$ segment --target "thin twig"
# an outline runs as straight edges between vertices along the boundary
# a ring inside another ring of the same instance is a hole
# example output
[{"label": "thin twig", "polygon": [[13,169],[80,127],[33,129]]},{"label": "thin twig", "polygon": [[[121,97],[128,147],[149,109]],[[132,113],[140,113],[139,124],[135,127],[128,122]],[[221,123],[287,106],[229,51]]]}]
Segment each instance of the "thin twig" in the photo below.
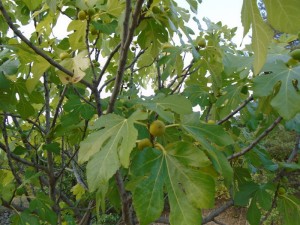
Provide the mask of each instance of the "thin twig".
[{"label": "thin twig", "polygon": [[262,133],[248,146],[241,151],[234,154],[226,158],[229,160],[233,160],[232,159],[236,158],[245,154],[258,144],[259,142],[260,141],[265,137],[280,123],[283,118],[280,115],[266,130]]},{"label": "thin twig", "polygon": [[[30,166],[34,168],[38,168],[46,172],[46,174],[48,170],[47,167],[45,167],[41,165],[33,163],[22,158],[18,156],[11,152],[9,153],[12,159],[25,165]],[[0,142],[0,148],[7,154],[8,149],[7,148],[4,144]]]},{"label": "thin twig", "polygon": [[137,61],[141,55],[145,53],[146,49],[144,49],[140,51],[135,57],[131,63],[131,64],[126,67],[125,66],[125,70],[129,69],[134,67],[134,65]]},{"label": "thin twig", "polygon": [[29,142],[28,137],[29,136],[25,135],[17,119],[15,118],[17,117],[11,117],[18,131],[22,141],[27,150],[31,150],[33,147],[35,150],[35,147]]},{"label": "thin twig", "polygon": [[73,159],[74,161],[74,158],[77,154],[79,150],[79,149],[80,148],[76,149],[74,153],[70,158],[68,162],[67,162],[56,176],[56,180],[57,179],[64,173],[65,169],[69,166],[72,161]]},{"label": "thin twig", "polygon": [[203,217],[202,224],[205,224],[209,222],[214,220],[215,216],[216,217],[234,205],[234,201],[231,199],[220,207],[212,211],[209,215],[204,218]]},{"label": "thin twig", "polygon": [[[44,83],[43,81],[44,86],[45,98],[45,128],[46,134],[45,143],[49,145],[52,141],[50,135],[49,136],[51,129],[51,120],[50,93],[49,80],[48,74],[46,71],[43,75]],[[53,209],[57,214],[61,214],[60,213],[59,205],[56,202],[56,194],[55,196],[56,188],[56,181],[54,173],[54,161],[53,152],[47,150],[47,163],[48,169],[49,189],[49,196],[54,203]]]},{"label": "thin twig", "polygon": [[117,53],[121,46],[121,44],[119,44],[115,47],[116,48],[112,50],[105,63],[101,71],[97,80],[97,85],[98,87],[100,83],[105,72],[111,61],[111,60],[116,53]]},{"label": "thin twig", "polygon": [[94,108],[96,108],[96,106],[91,103],[91,102],[84,98],[84,96],[82,96],[80,92],[79,92],[75,86],[73,86],[73,89],[76,94],[85,102]]},{"label": "thin twig", "polygon": [[[27,118],[27,119],[24,120],[31,124],[37,128],[37,131],[38,129],[43,136],[45,133],[44,127],[43,129],[39,124],[38,124],[34,121],[31,120]],[[12,117],[21,118],[21,116],[19,115],[15,115],[11,113],[5,113],[6,115]],[[1,116],[4,116],[4,113],[0,113]]]},{"label": "thin twig", "polygon": [[216,123],[219,125],[223,123],[229,119],[233,116],[243,108],[251,101],[253,100],[253,95],[250,95],[243,103],[234,110],[231,113],[221,120],[220,120]]},{"label": "thin twig", "polygon": [[55,127],[56,123],[56,121],[58,117],[60,110],[62,104],[64,99],[67,88],[67,85],[65,85],[62,92],[58,103],[56,107],[55,113],[52,121],[51,128],[52,130]]},{"label": "thin twig", "polygon": [[163,84],[161,77],[162,74],[161,73],[160,66],[159,68],[158,62],[157,60],[156,64],[157,74],[158,90],[162,89],[164,85]]},{"label": "thin twig", "polygon": [[265,221],[266,221],[271,214],[271,213],[276,206],[277,202],[278,195],[278,191],[280,186],[280,183],[278,183],[276,189],[275,194],[274,192],[274,196],[273,198],[271,207],[267,212],[264,217],[260,220],[260,224],[262,225],[264,222]]},{"label": "thin twig", "polygon": [[5,116],[3,119],[2,124],[0,125],[2,133],[3,138],[5,143],[6,155],[8,160],[8,164],[13,175],[19,185],[22,184],[22,180],[21,179],[17,173],[15,168],[12,162],[11,158],[11,151],[9,146],[8,137],[7,131],[6,128],[7,117]]},{"label": "thin twig", "polygon": [[171,94],[174,94],[178,88],[179,90],[180,88],[180,87],[183,83],[187,76],[189,70],[192,66],[194,64],[190,64],[186,69],[186,73],[180,77],[182,77],[181,81],[179,81],[179,82],[175,88],[171,91]]}]

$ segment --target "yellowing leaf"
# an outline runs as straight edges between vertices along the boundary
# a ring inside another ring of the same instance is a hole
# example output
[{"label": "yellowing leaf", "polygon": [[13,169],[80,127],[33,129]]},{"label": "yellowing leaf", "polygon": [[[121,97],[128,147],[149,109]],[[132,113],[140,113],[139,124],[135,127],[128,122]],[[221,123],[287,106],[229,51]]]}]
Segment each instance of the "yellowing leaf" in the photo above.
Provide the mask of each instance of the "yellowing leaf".
[{"label": "yellowing leaf", "polygon": [[72,194],[76,196],[76,201],[80,200],[83,195],[85,194],[85,190],[83,186],[82,188],[82,185],[78,183],[76,185],[71,188],[71,192],[74,193]]},{"label": "yellowing leaf", "polygon": [[73,50],[83,49],[86,48],[85,41],[86,32],[87,22],[86,20],[73,20],[69,25],[67,31],[74,31],[73,33],[69,35],[69,39],[70,45]]},{"label": "yellowing leaf", "polygon": [[99,129],[88,136],[80,145],[78,160],[82,163],[89,160],[87,167],[87,179],[90,191],[94,191],[102,185],[105,185],[108,181],[115,173],[122,164],[126,169],[129,165],[129,157],[132,150],[135,147],[138,133],[134,126],[134,122],[137,120],[143,120],[147,118],[147,113],[138,111],[134,113],[127,119],[117,115],[113,114],[102,116],[95,123],[94,129]]},{"label": "yellowing leaf", "polygon": [[111,0],[107,2],[107,6],[106,11],[107,13],[116,17],[119,17],[122,13],[123,9],[124,11],[125,6],[124,1],[112,0]]},{"label": "yellowing leaf", "polygon": [[39,80],[43,74],[50,66],[50,65],[44,58],[40,57],[37,57],[38,60],[33,62],[33,64],[31,68],[31,73],[32,71],[33,77],[31,78],[26,80],[26,87],[29,93],[31,93],[32,92],[39,81]]},{"label": "yellowing leaf", "polygon": [[63,84],[74,83],[76,83],[80,81],[86,75],[85,70],[89,67],[90,63],[88,58],[87,55],[88,54],[86,50],[82,51],[77,55],[73,58],[69,58],[65,59],[61,62],[61,65],[65,67],[67,69],[71,71],[73,71],[74,75],[75,76],[71,77],[67,75],[61,71],[58,71],[58,74],[60,79]]}]

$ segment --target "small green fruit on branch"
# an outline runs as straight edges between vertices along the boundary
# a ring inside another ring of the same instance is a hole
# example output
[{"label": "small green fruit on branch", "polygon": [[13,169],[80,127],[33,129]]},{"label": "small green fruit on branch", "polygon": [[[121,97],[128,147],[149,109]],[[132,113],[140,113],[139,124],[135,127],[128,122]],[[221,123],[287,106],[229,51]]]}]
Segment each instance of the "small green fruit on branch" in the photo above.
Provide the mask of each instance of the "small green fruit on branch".
[{"label": "small green fruit on branch", "polygon": [[155,137],[158,136],[162,136],[165,132],[166,127],[165,126],[164,122],[163,122],[160,120],[156,120],[152,122],[149,129],[150,134]]},{"label": "small green fruit on branch", "polygon": [[153,147],[152,143],[151,143],[150,139],[146,138],[144,139],[143,139],[139,141],[138,140],[137,146],[139,150],[142,150],[147,147]]},{"label": "small green fruit on branch", "polygon": [[294,59],[300,61],[300,49],[297,49],[293,50],[291,53],[290,51],[290,56]]}]

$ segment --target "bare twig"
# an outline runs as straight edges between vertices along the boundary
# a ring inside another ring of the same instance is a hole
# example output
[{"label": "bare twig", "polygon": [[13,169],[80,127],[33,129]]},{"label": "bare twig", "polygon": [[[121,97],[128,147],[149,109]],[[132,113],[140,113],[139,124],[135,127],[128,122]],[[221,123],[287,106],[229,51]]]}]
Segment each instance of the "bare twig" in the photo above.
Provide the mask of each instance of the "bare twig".
[{"label": "bare twig", "polygon": [[65,85],[62,92],[58,103],[56,107],[55,113],[52,121],[51,128],[51,129],[55,127],[57,118],[58,118],[58,115],[60,111],[61,106],[63,102],[67,88],[67,85]]},{"label": "bare twig", "polygon": [[67,162],[56,176],[56,180],[57,179],[63,174],[65,170],[70,164],[74,159],[74,158],[77,154],[79,150],[79,148],[77,148],[73,154],[74,155],[70,156],[70,158],[68,162]]},{"label": "bare twig", "polygon": [[8,164],[11,170],[14,177],[19,185],[23,184],[22,183],[22,181],[19,175],[18,174],[16,169],[12,162],[11,150],[10,149],[8,140],[8,136],[6,126],[7,121],[7,117],[6,115],[3,119],[2,124],[0,125],[2,133],[2,134],[5,144],[6,151],[6,155],[8,160]]},{"label": "bare twig", "polygon": [[231,113],[221,120],[220,119],[217,123],[218,125],[223,123],[229,119],[233,116],[243,108],[251,101],[253,100],[253,95],[250,95],[243,103],[234,110]]},{"label": "bare twig", "polygon": [[116,53],[117,53],[121,46],[121,44],[119,44],[115,47],[116,48],[112,50],[105,63],[101,71],[97,80],[97,85],[98,87],[100,83],[104,74],[105,73],[107,68],[109,65],[111,60]]},{"label": "bare twig", "polygon": [[115,77],[111,79],[106,81],[99,89],[99,93],[103,92],[102,91],[107,85],[115,80]]},{"label": "bare twig", "polygon": [[[62,66],[54,60],[41,49],[36,46],[27,39],[17,28],[13,23],[10,17],[4,7],[3,8],[2,0],[0,0],[0,11],[1,11],[4,18],[9,26],[20,39],[27,45],[36,53],[42,57],[47,61],[53,66],[59,70],[63,72],[69,76],[72,77],[74,76],[73,72],[68,70],[64,67]],[[90,88],[91,88],[91,84],[90,84],[84,80],[81,80],[80,83],[81,83]]]},{"label": "bare twig", "polygon": [[182,77],[181,81],[179,81],[179,82],[175,88],[171,91],[171,94],[173,94],[177,91],[176,90],[180,88],[180,87],[183,83],[186,78],[190,68],[191,68],[193,64],[191,63],[186,69],[186,73],[180,77]]},{"label": "bare twig", "polygon": [[77,183],[78,183],[86,190],[88,190],[88,187],[84,180],[79,173],[73,160],[71,163],[74,176],[75,176]]},{"label": "bare twig", "polygon": [[[41,165],[37,164],[34,163],[26,160],[16,155],[11,152],[9,153],[12,159],[25,165],[30,166],[36,168],[38,168],[46,172],[47,174],[47,168]],[[7,154],[8,149],[7,148],[4,144],[0,142],[0,148]]]},{"label": "bare twig", "polygon": [[74,91],[80,98],[81,99],[86,103],[93,107],[94,108],[96,108],[96,106],[91,103],[91,102],[84,98],[84,96],[82,96],[80,92],[79,92],[75,86],[73,86],[73,89]]},{"label": "bare twig", "polygon": [[114,87],[110,98],[109,105],[107,111],[109,113],[113,112],[114,110],[115,103],[119,94],[126,65],[126,63],[129,47],[131,42],[133,38],[134,32],[139,20],[139,16],[141,11],[142,3],[143,5],[143,0],[137,0],[135,9],[132,16],[131,22],[131,26],[129,27],[130,16],[131,12],[131,2],[132,1],[128,0],[126,2],[126,8],[125,17],[123,25],[123,35],[121,45],[121,50],[120,57],[117,74]]},{"label": "bare twig", "polygon": [[236,153],[232,155],[227,158],[228,160],[232,160],[232,159],[236,158],[245,154],[258,144],[259,142],[260,141],[265,137],[280,123],[283,118],[280,115],[266,130],[262,133],[248,146],[241,151]]},{"label": "bare twig", "polygon": [[140,51],[139,52],[134,58],[130,65],[129,65],[124,69],[126,70],[134,67],[134,65],[137,61],[141,55],[145,53],[146,49],[144,49]]},{"label": "bare twig", "polygon": [[216,217],[234,205],[234,201],[231,199],[220,207],[212,211],[207,217],[203,218],[202,223],[203,224],[205,224],[209,222],[214,220],[215,216]]},{"label": "bare twig", "polygon": [[276,206],[277,202],[278,195],[278,191],[280,186],[280,183],[278,183],[276,189],[276,190],[274,194],[271,207],[267,212],[264,217],[260,220],[260,224],[262,225],[264,222],[265,221],[266,221],[271,214],[271,213]]},{"label": "bare twig", "polygon": [[[42,127],[38,124],[37,123],[37,122],[31,120],[27,118],[27,119],[24,120],[36,127],[39,132],[43,135],[45,134],[45,131],[43,127]],[[21,116],[20,115],[16,115],[9,113],[7,113],[3,114],[5,113],[0,113],[0,115],[4,116],[6,114],[8,116],[12,117],[21,118]]]},{"label": "bare twig", "polygon": [[35,147],[29,142],[27,135],[25,135],[17,119],[15,118],[17,117],[11,117],[18,131],[22,141],[27,150],[31,150],[33,148]]},{"label": "bare twig", "polygon": [[[49,189],[49,196],[54,203],[54,204],[53,208],[56,213],[60,214],[59,206],[56,201],[56,193],[55,195],[56,189],[56,181],[54,173],[54,163],[53,154],[51,151],[47,150],[47,163],[48,169]],[[51,139],[49,135],[49,134],[51,130],[51,117],[50,112],[51,114],[50,101],[50,91],[48,79],[48,74],[46,71],[43,75],[44,83],[43,81],[44,86],[45,98],[45,129],[46,135],[45,142],[46,144],[50,144],[52,140]]]},{"label": "bare twig", "polygon": [[95,82],[97,80],[95,68],[94,64],[92,62],[90,49],[89,45],[89,41],[88,37],[89,33],[90,20],[90,16],[87,20],[86,32],[85,37],[85,42],[88,53],[88,57],[92,71],[93,77]]}]

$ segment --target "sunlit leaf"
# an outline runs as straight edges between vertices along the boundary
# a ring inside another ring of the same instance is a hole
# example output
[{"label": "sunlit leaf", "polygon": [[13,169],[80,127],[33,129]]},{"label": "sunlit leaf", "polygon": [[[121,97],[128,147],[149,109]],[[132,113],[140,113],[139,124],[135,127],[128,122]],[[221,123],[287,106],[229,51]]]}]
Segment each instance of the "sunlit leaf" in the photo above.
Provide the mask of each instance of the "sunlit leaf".
[{"label": "sunlit leaf", "polygon": [[258,74],[265,63],[267,54],[268,46],[271,40],[273,33],[271,29],[263,20],[258,9],[256,0],[244,0],[242,10],[242,23],[244,27],[244,37],[248,32],[252,24],[252,45],[254,53],[254,75]]},{"label": "sunlit leaf", "polygon": [[136,144],[137,136],[137,131],[134,126],[134,122],[137,120],[143,120],[147,118],[147,114],[142,112],[136,111],[138,112],[134,113],[127,119],[117,115],[113,114],[102,116],[95,123],[94,129],[99,129],[90,134],[85,140],[81,142],[78,158],[80,162],[84,162],[90,159],[87,165],[87,178],[90,190],[94,191],[103,184],[107,183],[121,165],[125,167],[129,167],[129,157],[130,153]]},{"label": "sunlit leaf", "polygon": [[300,1],[296,0],[285,0],[284,2],[279,0],[265,0],[264,2],[266,7],[267,13],[267,19],[273,28],[279,31],[287,33],[291,33],[298,34],[300,27],[299,23],[295,22],[300,20],[300,14],[298,13],[300,9]]},{"label": "sunlit leaf", "polygon": [[76,83],[83,79],[86,74],[85,71],[89,66],[90,64],[89,60],[87,56],[87,51],[85,50],[78,53],[75,57],[71,58],[68,58],[62,61],[61,64],[63,66],[74,73],[73,77],[71,77],[60,71],[58,71],[59,77],[62,83],[65,84],[72,83]]},{"label": "sunlit leaf", "polygon": [[[300,105],[294,103],[300,101],[300,95],[298,89],[300,88],[299,84],[299,80],[300,66],[290,68],[286,66],[284,62],[280,61],[276,61],[276,63],[268,64],[262,69],[265,71],[273,71],[269,74],[264,74],[259,76],[254,79],[254,96],[258,97],[262,97],[272,95],[274,96],[271,101],[271,104],[274,108],[283,118],[288,119],[292,119],[296,114],[300,112]],[[278,91],[274,93],[276,86],[279,85]]]}]

